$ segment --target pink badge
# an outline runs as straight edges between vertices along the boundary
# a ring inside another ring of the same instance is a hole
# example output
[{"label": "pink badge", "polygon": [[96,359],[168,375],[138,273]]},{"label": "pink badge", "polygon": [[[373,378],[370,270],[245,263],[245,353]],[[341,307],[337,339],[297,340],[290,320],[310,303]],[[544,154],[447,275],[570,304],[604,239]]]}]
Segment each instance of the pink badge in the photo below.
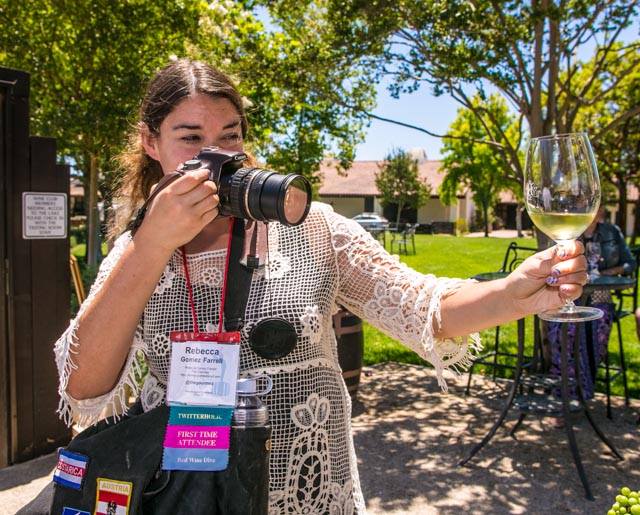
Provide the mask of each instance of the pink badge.
[{"label": "pink badge", "polygon": [[228,426],[181,426],[168,426],[165,436],[164,447],[177,448],[218,449],[228,449],[229,445],[231,428]]}]

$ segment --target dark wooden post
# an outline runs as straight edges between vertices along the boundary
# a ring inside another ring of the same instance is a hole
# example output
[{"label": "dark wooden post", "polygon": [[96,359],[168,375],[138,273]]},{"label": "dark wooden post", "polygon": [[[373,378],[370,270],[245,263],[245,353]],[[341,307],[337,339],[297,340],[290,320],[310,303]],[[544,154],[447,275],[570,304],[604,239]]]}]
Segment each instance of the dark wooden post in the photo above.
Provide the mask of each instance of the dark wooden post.
[{"label": "dark wooden post", "polygon": [[0,376],[0,466],[26,460],[51,451],[68,440],[70,433],[56,415],[57,400],[57,374],[53,353],[53,344],[69,322],[70,311],[69,238],[67,232],[67,210],[62,212],[62,231],[48,232],[48,227],[25,221],[25,215],[35,216],[43,212],[37,204],[25,210],[24,194],[35,196],[43,194],[61,199],[69,193],[69,167],[56,164],[56,148],[54,139],[29,137],[28,116],[28,100],[29,78],[26,73],[0,68],[0,84],[3,88],[3,116],[0,176],[0,186],[3,192],[3,210],[0,216],[0,252],[3,257],[3,281],[0,320],[0,364],[7,373]]},{"label": "dark wooden post", "polygon": [[14,332],[15,328],[13,322],[15,317],[13,299],[15,294],[12,280],[13,242],[14,205],[12,201],[13,181],[15,176],[27,173],[29,152],[28,141],[29,129],[28,125],[29,107],[28,102],[29,76],[25,73],[12,70],[0,69],[0,86],[2,94],[2,130],[0,136],[0,186],[2,193],[0,217],[0,250],[2,270],[0,309],[0,364],[2,368],[0,375],[0,466],[5,466],[12,462],[14,452],[13,439],[16,429],[16,403],[15,390],[10,386],[16,383]]}]

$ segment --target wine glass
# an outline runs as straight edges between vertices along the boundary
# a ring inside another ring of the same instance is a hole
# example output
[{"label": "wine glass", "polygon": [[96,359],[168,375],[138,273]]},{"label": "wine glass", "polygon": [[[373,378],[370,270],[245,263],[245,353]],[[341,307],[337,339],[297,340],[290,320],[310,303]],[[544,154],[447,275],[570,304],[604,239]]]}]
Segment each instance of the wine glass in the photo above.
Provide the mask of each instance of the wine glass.
[{"label": "wine glass", "polygon": [[[524,189],[526,207],[532,221],[543,232],[558,244],[576,240],[592,222],[597,214],[601,197],[600,183],[594,156],[588,137],[585,133],[571,133],[532,138],[528,145],[526,157]],[[563,307],[539,314],[540,318],[547,321],[570,322],[594,320],[603,316],[601,309],[585,306],[577,306],[571,301],[567,301]]]}]

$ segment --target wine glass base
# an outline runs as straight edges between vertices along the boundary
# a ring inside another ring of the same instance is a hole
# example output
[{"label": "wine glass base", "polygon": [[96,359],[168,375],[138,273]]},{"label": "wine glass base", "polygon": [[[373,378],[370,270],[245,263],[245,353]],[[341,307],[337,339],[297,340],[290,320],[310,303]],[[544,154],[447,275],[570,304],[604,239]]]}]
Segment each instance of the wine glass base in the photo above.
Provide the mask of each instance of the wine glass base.
[{"label": "wine glass base", "polygon": [[563,308],[556,310],[546,311],[539,314],[538,317],[543,320],[557,322],[583,322],[595,320],[603,317],[604,313],[601,309],[585,306],[573,306],[569,308]]}]

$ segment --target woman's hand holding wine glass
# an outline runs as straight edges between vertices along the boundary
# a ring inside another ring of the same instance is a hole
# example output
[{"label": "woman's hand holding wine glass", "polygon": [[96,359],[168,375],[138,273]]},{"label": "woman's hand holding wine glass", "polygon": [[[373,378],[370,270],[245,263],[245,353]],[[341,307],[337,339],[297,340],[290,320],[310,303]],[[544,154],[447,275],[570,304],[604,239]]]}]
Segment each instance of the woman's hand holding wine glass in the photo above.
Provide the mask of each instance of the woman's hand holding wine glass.
[{"label": "woman's hand holding wine glass", "polygon": [[[574,240],[579,237],[595,218],[600,204],[601,195],[600,184],[594,156],[587,135],[583,133],[574,133],[533,138],[529,143],[525,168],[524,194],[527,210],[534,224],[560,246],[573,245]],[[593,320],[601,317],[603,313],[600,309],[584,306],[577,306],[569,299],[561,309],[541,312],[540,318],[551,321],[569,322]]]}]

